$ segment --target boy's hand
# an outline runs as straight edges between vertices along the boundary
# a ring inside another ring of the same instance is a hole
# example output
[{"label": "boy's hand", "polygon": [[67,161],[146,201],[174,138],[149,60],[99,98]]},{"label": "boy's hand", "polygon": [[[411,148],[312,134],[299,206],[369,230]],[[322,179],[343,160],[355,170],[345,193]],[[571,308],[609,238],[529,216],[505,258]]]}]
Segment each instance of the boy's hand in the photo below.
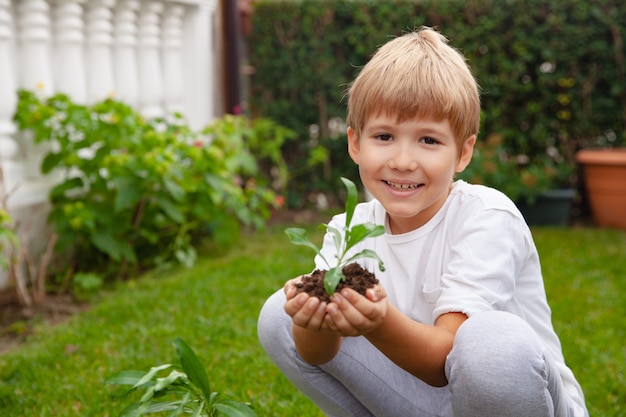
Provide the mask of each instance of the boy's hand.
[{"label": "boy's hand", "polygon": [[377,328],[386,316],[388,300],[384,289],[380,284],[366,291],[366,298],[352,289],[345,289],[334,294],[330,304],[321,301],[316,297],[312,297],[305,293],[296,294],[295,284],[302,278],[298,277],[286,282],[284,289],[287,300],[284,307],[287,314],[291,317],[294,324],[305,329],[313,331],[331,331],[342,336],[356,336],[366,334]]},{"label": "boy's hand", "polygon": [[326,323],[330,329],[344,336],[357,336],[366,334],[377,328],[382,322],[387,312],[388,300],[384,289],[381,285],[378,285],[366,291],[366,298],[352,289],[344,289],[339,293],[335,293],[331,299],[331,303],[326,308],[327,314],[325,318]]},{"label": "boy's hand", "polygon": [[302,279],[300,277],[287,281],[284,287],[284,291],[287,299],[284,308],[288,315],[290,315],[294,324],[305,329],[314,331],[329,330],[329,328],[325,321],[327,303],[321,301],[316,297],[311,297],[305,293],[296,294],[295,283]]}]

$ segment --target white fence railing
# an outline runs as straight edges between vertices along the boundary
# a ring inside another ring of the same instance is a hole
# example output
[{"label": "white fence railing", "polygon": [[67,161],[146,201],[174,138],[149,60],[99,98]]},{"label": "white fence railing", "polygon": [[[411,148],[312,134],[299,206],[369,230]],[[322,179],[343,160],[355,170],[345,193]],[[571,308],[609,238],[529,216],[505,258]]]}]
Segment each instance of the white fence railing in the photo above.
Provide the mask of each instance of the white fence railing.
[{"label": "white fence railing", "polygon": [[[39,164],[44,152],[26,136],[18,136],[12,118],[17,104],[17,88],[36,89],[46,96],[61,91],[80,103],[90,103],[111,96],[129,103],[147,116],[157,116],[174,110],[183,112],[192,128],[200,128],[218,115],[220,52],[217,40],[220,26],[217,0],[0,0],[0,163],[3,178],[2,191],[8,193],[7,206],[9,212],[23,214],[28,208],[45,203],[51,183],[39,174]],[[0,276],[0,288],[5,284]]]}]

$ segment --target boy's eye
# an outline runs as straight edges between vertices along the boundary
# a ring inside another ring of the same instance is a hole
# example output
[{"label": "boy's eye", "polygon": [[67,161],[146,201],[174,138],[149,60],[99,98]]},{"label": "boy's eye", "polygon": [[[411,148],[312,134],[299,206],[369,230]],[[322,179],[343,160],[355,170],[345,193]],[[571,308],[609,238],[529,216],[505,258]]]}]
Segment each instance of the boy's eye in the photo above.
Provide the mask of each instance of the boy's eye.
[{"label": "boy's eye", "polygon": [[382,141],[388,141],[392,140],[392,136],[389,134],[377,134],[379,135],[375,135],[375,138]]},{"label": "boy's eye", "polygon": [[429,145],[433,145],[438,143],[439,142],[435,139],[431,137],[424,137],[420,140],[424,143]]}]

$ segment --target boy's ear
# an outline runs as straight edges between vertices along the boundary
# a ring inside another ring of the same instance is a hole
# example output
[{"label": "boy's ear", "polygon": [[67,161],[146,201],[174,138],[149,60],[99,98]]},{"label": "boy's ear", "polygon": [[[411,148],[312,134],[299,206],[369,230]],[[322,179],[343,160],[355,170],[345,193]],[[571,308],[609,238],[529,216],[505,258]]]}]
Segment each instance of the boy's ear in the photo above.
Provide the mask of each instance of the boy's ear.
[{"label": "boy's ear", "polygon": [[360,148],[359,139],[355,131],[350,127],[347,128],[348,144],[348,152],[350,156],[355,163],[355,164],[359,165],[359,154]]},{"label": "boy's ear", "polygon": [[472,158],[473,153],[473,149],[476,142],[476,135],[471,135],[463,144],[459,156],[456,167],[456,173],[460,173],[467,167],[470,162]]}]

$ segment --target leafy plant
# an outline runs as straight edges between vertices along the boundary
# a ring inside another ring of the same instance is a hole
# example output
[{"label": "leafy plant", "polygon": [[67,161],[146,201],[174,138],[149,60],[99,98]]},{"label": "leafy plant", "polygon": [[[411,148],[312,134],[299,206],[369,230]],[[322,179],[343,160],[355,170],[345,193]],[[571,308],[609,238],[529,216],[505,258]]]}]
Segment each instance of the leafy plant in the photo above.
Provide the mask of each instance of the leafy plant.
[{"label": "leafy plant", "polygon": [[[121,411],[119,417],[134,417],[163,412],[171,412],[167,415],[173,417],[185,414],[191,414],[195,417],[215,417],[219,416],[238,417],[256,417],[255,413],[248,404],[228,399],[220,399],[218,393],[212,390],[205,370],[195,353],[181,338],[176,338],[173,343],[181,363],[181,368],[168,364],[152,367],[148,372],[136,371],[122,371],[106,379],[105,383],[132,386],[127,395],[135,391],[144,389],[144,393],[139,401],[131,404]],[[157,376],[162,372],[170,369],[170,373],[163,377]],[[175,400],[167,400],[163,397],[176,397],[180,398]]]},{"label": "leafy plant", "polygon": [[89,300],[89,297],[95,295],[102,287],[104,283],[102,277],[97,274],[93,273],[88,273],[80,272],[74,275],[72,284],[74,297],[79,300]]},{"label": "leafy plant", "polygon": [[542,193],[551,190],[572,187],[570,178],[574,170],[572,166],[564,160],[564,158],[555,147],[549,147],[544,154],[531,156],[524,154],[515,154],[505,147],[503,136],[492,134],[484,141],[478,142],[475,147],[471,163],[458,177],[473,183],[481,184],[498,189],[504,193],[515,202],[523,202],[531,206]]},{"label": "leafy plant", "polygon": [[347,196],[345,206],[345,224],[342,230],[324,224],[320,225],[332,234],[337,251],[334,266],[325,258],[318,247],[308,239],[306,230],[301,228],[286,228],[285,233],[293,244],[307,246],[314,250],[326,264],[329,268],[325,275],[324,286],[328,294],[332,295],[340,281],[346,279],[341,269],[346,265],[360,258],[371,258],[377,260],[380,271],[385,271],[384,263],[376,253],[369,249],[365,249],[347,258],[349,250],[366,238],[380,236],[385,232],[384,226],[371,223],[366,223],[351,225],[354,212],[358,199],[358,194],[355,183],[343,177],[341,179],[347,190]]},{"label": "leafy plant", "polygon": [[241,224],[253,227],[262,227],[275,205],[275,191],[283,187],[286,168],[280,150],[283,142],[293,136],[291,132],[268,119],[250,120],[243,116],[224,116],[200,131],[192,130],[181,115],[175,114],[162,118],[146,119],[128,105],[110,98],[88,106],[75,103],[66,95],[60,94],[44,99],[35,92],[21,90],[14,119],[21,130],[32,133],[37,143],[47,143],[49,151],[42,163],[42,172],[60,179],[50,193],[52,208],[49,218],[59,238],[56,250],[70,256],[70,270],[93,270],[100,267],[107,276],[127,276],[132,266],[139,270],[178,263],[191,266],[196,260],[195,244],[204,236],[236,235]]}]

